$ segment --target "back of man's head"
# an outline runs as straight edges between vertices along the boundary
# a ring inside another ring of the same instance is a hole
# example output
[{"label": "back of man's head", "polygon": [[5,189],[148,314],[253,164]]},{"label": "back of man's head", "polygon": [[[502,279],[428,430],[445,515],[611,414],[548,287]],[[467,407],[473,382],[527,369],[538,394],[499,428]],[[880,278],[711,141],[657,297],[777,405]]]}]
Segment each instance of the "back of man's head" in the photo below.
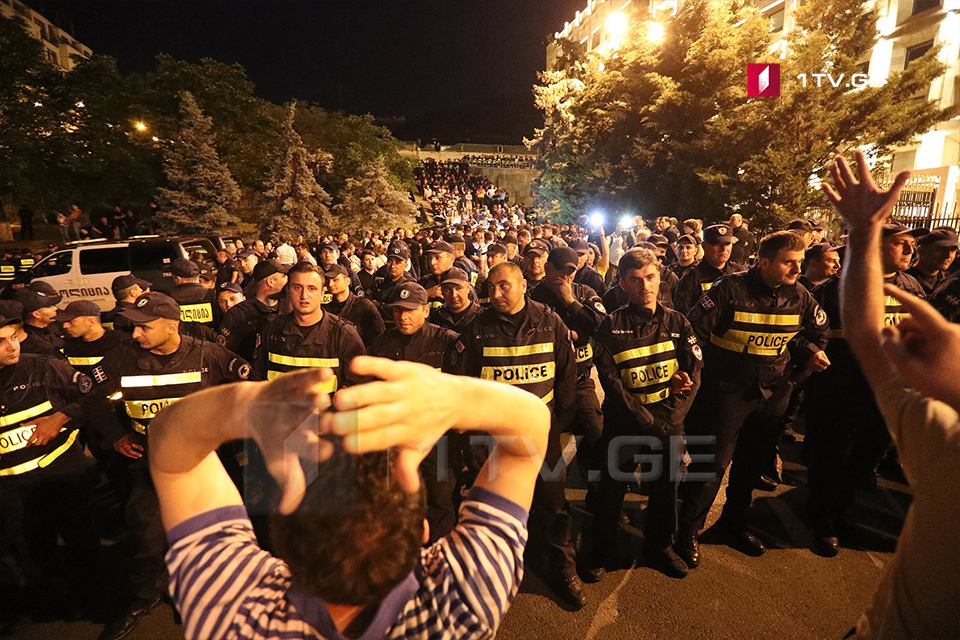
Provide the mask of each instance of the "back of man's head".
[{"label": "back of man's head", "polygon": [[308,486],[301,504],[292,515],[271,515],[271,531],[278,556],[286,561],[297,584],[328,603],[361,606],[377,604],[408,576],[416,564],[424,538],[424,509],[422,495],[405,493],[397,481],[390,477],[389,461],[396,456],[381,452],[352,456],[340,450],[319,467],[319,476]]}]

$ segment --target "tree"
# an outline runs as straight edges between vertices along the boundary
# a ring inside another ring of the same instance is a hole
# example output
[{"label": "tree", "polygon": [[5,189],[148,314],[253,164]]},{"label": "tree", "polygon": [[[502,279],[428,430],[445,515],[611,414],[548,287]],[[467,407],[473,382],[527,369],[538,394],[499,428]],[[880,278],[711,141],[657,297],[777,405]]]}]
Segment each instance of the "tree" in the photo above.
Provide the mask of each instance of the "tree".
[{"label": "tree", "polygon": [[314,153],[309,152],[294,127],[296,103],[290,105],[284,126],[283,149],[274,168],[270,188],[265,194],[267,202],[260,219],[261,236],[269,238],[280,236],[289,239],[301,235],[312,240],[319,235],[320,226],[328,224],[330,196],[317,182],[315,171],[323,172],[328,170],[332,162],[332,156],[320,150]]},{"label": "tree", "polygon": [[160,231],[177,234],[221,233],[225,227],[236,223],[237,219],[229,211],[239,200],[240,192],[227,167],[219,158],[211,135],[212,119],[204,115],[189,90],[180,93],[181,105],[181,129],[174,143],[166,148],[164,169],[170,188],[160,188],[159,209],[155,223]]},{"label": "tree", "polygon": [[[818,199],[815,176],[822,176],[831,157],[855,147],[868,147],[874,159],[957,113],[914,98],[945,71],[934,49],[902,71],[892,73],[883,86],[859,88],[848,83],[802,86],[799,74],[826,73],[851,79],[876,42],[877,11],[865,0],[811,0],[796,9],[796,27],[786,36],[787,58],[770,52],[769,23],[751,4],[732,0],[691,0],[667,25],[663,44],[649,40],[644,17],[630,31],[616,55],[585,57],[564,48],[564,69],[544,73],[534,95],[545,116],[545,125],[529,143],[538,153],[540,197],[557,202],[560,217],[571,220],[589,206],[606,205],[651,216],[697,217],[716,222],[737,211],[760,225],[797,216]],[[781,96],[775,99],[747,97],[747,62],[781,63]]]},{"label": "tree", "polygon": [[335,206],[333,223],[334,231],[344,231],[351,234],[369,229],[384,229],[409,226],[414,223],[417,210],[406,193],[397,189],[389,180],[387,168],[383,158],[377,158],[361,170],[357,178],[348,178],[345,186],[341,193],[342,203]]}]

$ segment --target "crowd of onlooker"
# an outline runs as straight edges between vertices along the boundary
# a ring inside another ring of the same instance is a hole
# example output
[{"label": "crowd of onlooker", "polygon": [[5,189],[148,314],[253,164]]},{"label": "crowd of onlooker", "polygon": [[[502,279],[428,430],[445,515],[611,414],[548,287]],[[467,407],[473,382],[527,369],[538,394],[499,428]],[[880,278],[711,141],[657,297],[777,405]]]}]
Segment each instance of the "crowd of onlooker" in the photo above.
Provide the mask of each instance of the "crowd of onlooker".
[{"label": "crowd of onlooker", "polygon": [[532,158],[523,156],[495,154],[476,155],[464,156],[463,160],[474,166],[508,168],[530,168],[532,165]]},{"label": "crowd of onlooker", "polygon": [[495,186],[483,175],[470,173],[469,169],[470,163],[466,157],[460,160],[444,161],[426,160],[414,170],[415,179],[421,196],[428,206],[435,220],[458,224],[467,219],[483,219],[489,217],[496,218],[508,204],[509,197],[506,191]]}]

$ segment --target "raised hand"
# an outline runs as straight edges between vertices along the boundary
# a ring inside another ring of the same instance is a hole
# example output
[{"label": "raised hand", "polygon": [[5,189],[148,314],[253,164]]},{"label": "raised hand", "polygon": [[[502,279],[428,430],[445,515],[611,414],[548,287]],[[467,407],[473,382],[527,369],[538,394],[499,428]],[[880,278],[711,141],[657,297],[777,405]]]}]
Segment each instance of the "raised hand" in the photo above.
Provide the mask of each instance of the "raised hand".
[{"label": "raised hand", "polygon": [[843,157],[837,156],[829,168],[833,181],[833,186],[823,183],[823,189],[827,197],[851,228],[865,227],[875,224],[880,224],[888,218],[903,186],[910,176],[909,170],[897,174],[889,191],[881,191],[873,181],[863,153],[857,149],[855,153],[858,169],[856,178]]}]

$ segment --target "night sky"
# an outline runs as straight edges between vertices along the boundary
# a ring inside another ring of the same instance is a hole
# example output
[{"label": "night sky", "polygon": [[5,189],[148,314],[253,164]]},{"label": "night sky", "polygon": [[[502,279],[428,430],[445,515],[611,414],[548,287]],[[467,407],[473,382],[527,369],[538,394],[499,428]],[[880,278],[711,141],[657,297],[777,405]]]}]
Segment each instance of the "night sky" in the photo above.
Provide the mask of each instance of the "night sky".
[{"label": "night sky", "polygon": [[390,126],[401,139],[518,143],[543,121],[533,105],[531,89],[545,64],[545,48],[549,37],[587,3],[583,0],[215,0],[27,0],[29,4],[98,53],[115,57],[124,73],[148,71],[159,52],[192,62],[204,57],[244,65],[261,98],[280,103],[294,98],[357,114],[370,113]]}]

